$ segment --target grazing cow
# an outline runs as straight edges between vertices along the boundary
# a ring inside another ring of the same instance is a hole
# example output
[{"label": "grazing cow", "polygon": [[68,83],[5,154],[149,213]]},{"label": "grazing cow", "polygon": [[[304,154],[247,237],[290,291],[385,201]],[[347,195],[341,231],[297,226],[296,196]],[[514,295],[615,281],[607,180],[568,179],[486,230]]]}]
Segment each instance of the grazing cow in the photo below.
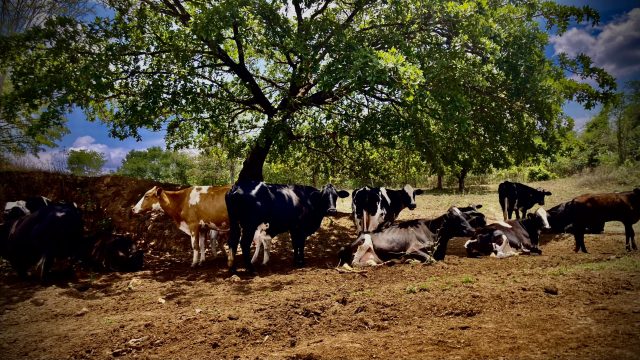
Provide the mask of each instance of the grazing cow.
[{"label": "grazing cow", "polygon": [[[154,185],[152,189],[148,190],[132,209],[133,214],[150,211],[163,211],[172,218],[179,229],[191,237],[191,244],[193,252],[192,267],[203,264],[205,257],[205,239],[208,233],[205,229],[213,229],[211,241],[211,248],[215,257],[214,243],[217,239],[218,248],[225,254],[224,241],[229,229],[229,219],[224,197],[230,186],[195,186],[176,191],[168,191]],[[228,263],[232,263],[232,258],[228,256]]]},{"label": "grazing cow", "polygon": [[416,208],[415,196],[424,193],[421,189],[414,189],[409,185],[405,185],[402,190],[394,190],[383,188],[370,188],[366,186],[356,190],[352,194],[352,211],[354,220],[358,233],[380,230],[391,225],[405,207],[411,210]]},{"label": "grazing cow", "polygon": [[88,238],[84,243],[87,248],[82,255],[83,259],[97,271],[106,271],[133,272],[141,270],[143,266],[144,256],[144,252],[138,248],[130,236],[117,234],[107,234],[104,236],[97,236],[94,238]]},{"label": "grazing cow", "polygon": [[486,218],[484,214],[477,210],[483,207],[480,203],[476,205],[470,205],[466,207],[457,207],[462,213],[465,218],[468,222],[470,226],[477,229],[486,226]]},{"label": "grazing cow", "polygon": [[362,266],[376,264],[393,259],[402,258],[415,258],[425,262],[432,258],[436,260],[444,260],[448,243],[451,238],[457,236],[471,236],[476,232],[469,224],[460,210],[453,206],[444,215],[432,220],[419,219],[400,222],[382,230],[371,233],[361,233],[356,241],[347,247],[340,250],[339,255],[341,263],[350,263],[355,266]]},{"label": "grazing cow", "polygon": [[480,229],[476,230],[476,235],[464,244],[467,251],[468,256],[472,257],[478,254],[487,255],[494,253],[499,257],[507,257],[514,253],[513,249],[518,250],[525,254],[534,253],[541,254],[539,247],[539,236],[541,229],[550,229],[546,211],[541,207],[533,214],[529,214],[526,219],[516,220],[501,221],[487,225]]},{"label": "grazing cow", "polygon": [[552,195],[552,193],[540,188],[535,189],[523,184],[515,182],[504,181],[498,187],[499,200],[503,213],[503,217],[505,221],[512,218],[512,214],[515,208],[516,219],[521,219],[520,213],[522,213],[522,218],[525,218],[526,212],[536,204],[541,206],[544,205],[544,197],[548,195]]},{"label": "grazing cow", "polygon": [[63,204],[51,204],[40,209],[15,221],[9,232],[6,244],[6,251],[4,255],[21,277],[26,276],[27,272],[35,264],[41,280],[45,277],[55,259],[71,258],[76,260],[80,258],[80,251],[83,247],[83,223],[79,209],[75,205]]},{"label": "grazing cow", "polygon": [[[272,237],[284,232],[290,232],[294,253],[294,265],[299,266],[304,266],[304,247],[306,238],[315,232],[320,227],[322,219],[327,215],[336,215],[336,199],[346,197],[350,194],[343,190],[338,191],[333,185],[329,184],[319,190],[310,186],[296,185],[280,185],[249,181],[236,184],[226,195],[226,201],[231,229],[229,240],[229,246],[234,258],[239,241],[242,251],[247,271],[254,271],[249,255],[252,241],[260,224],[269,224],[265,234]],[[236,269],[235,263],[230,269],[233,273]]]},{"label": "grazing cow", "polygon": [[575,251],[587,252],[584,242],[584,234],[587,233],[587,228],[595,226],[598,227],[608,221],[619,221],[623,223],[625,227],[625,246],[628,251],[637,249],[634,236],[633,224],[640,220],[640,188],[636,188],[632,191],[613,193],[591,194],[586,194],[576,197],[565,206],[565,221],[572,225],[571,233],[573,232],[575,239]]},{"label": "grazing cow", "polygon": [[[571,210],[572,202],[570,201],[553,207],[547,211],[549,224],[551,228],[550,233],[573,233],[573,222]],[[604,222],[596,223],[587,224],[584,230],[586,234],[601,234],[604,230]]]}]

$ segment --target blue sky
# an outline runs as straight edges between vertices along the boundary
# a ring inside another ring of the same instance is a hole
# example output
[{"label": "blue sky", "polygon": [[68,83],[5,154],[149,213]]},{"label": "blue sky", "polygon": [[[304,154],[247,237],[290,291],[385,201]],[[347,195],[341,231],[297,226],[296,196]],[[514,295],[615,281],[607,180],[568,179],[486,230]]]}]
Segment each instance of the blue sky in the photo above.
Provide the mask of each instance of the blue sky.
[{"label": "blue sky", "polygon": [[[547,56],[553,56],[558,52],[565,52],[572,56],[582,52],[590,56],[596,65],[602,67],[617,78],[619,86],[631,79],[640,79],[640,0],[556,0],[562,4],[580,6],[588,5],[599,11],[601,17],[599,26],[594,27],[577,24],[573,26],[562,36],[551,38],[550,44],[547,48]],[[68,126],[71,132],[58,142],[58,148],[48,150],[40,154],[40,162],[45,163],[59,156],[60,150],[79,149],[88,149],[102,152],[108,160],[105,166],[106,170],[115,170],[129,151],[144,149],[153,146],[165,147],[164,132],[141,131],[142,141],[138,142],[131,138],[123,141],[109,137],[107,128],[103,123],[86,121],[81,111],[75,110],[68,117]],[[589,119],[597,113],[598,109],[587,111],[578,104],[572,102],[565,105],[565,112],[576,120],[576,129],[580,130]]]}]

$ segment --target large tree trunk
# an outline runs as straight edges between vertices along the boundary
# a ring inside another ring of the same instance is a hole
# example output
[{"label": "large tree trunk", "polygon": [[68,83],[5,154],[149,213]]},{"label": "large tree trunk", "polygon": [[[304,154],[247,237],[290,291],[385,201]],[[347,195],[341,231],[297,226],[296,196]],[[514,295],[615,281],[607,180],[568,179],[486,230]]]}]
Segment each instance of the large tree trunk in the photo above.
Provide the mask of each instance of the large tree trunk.
[{"label": "large tree trunk", "polygon": [[458,191],[461,193],[463,193],[465,188],[465,179],[468,171],[466,168],[462,168],[458,176]]},{"label": "large tree trunk", "polygon": [[438,173],[437,176],[437,185],[436,189],[439,190],[443,190],[443,175],[442,173]]},{"label": "large tree trunk", "polygon": [[266,139],[256,141],[249,154],[243,162],[243,166],[238,176],[237,183],[247,181],[263,181],[263,166],[274,139],[269,136],[266,136]]}]

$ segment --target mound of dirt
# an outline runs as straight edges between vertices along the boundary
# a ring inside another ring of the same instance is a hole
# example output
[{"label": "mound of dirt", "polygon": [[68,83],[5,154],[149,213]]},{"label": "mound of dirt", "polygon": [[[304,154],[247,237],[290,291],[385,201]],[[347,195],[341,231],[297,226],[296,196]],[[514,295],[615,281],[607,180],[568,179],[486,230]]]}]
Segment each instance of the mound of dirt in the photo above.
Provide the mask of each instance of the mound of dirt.
[{"label": "mound of dirt", "polygon": [[163,214],[152,220],[150,214],[132,216],[131,208],[149,188],[157,185],[169,190],[180,189],[178,185],[112,175],[96,177],[80,177],[66,174],[32,171],[2,171],[0,175],[0,204],[36,196],[44,196],[54,201],[74,202],[82,211],[87,235],[103,232],[112,232],[131,235],[145,251],[182,251],[190,249],[189,237],[178,230],[169,217]]}]

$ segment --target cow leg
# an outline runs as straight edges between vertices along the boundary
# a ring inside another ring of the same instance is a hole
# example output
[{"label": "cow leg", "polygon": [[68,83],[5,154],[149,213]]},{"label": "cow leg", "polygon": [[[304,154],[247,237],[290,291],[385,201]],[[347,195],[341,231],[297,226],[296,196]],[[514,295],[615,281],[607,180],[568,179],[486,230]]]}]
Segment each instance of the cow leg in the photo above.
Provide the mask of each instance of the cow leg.
[{"label": "cow leg", "polygon": [[[216,245],[217,243],[217,249],[223,254],[227,256],[228,262],[232,261],[232,258],[230,252],[228,253],[226,249],[225,250],[225,245],[228,241],[229,233],[228,231],[218,231]],[[217,253],[217,250],[216,252],[213,253]],[[212,245],[213,247],[213,242]]]},{"label": "cow leg", "polygon": [[209,244],[212,254],[213,259],[217,258],[217,243],[219,235],[219,234],[218,230],[211,229],[207,232],[209,236]]},{"label": "cow leg", "polygon": [[625,228],[626,248],[627,251],[635,250],[637,250],[637,246],[634,238],[635,234],[631,223],[624,223]]},{"label": "cow leg", "polygon": [[305,265],[304,252],[305,238],[304,234],[294,233],[290,233],[291,235],[292,242],[294,253],[294,267],[304,267]]},{"label": "cow leg", "polygon": [[237,252],[237,247],[240,239],[241,231],[239,224],[236,222],[230,222],[230,228],[227,242],[228,242],[229,251],[228,258],[228,265],[230,273],[235,273],[237,269],[235,262],[235,256]]},{"label": "cow leg", "polygon": [[205,239],[206,241],[206,233],[205,229],[200,229],[199,236],[199,252],[200,258],[198,264],[198,265],[202,265],[204,263],[206,250]]},{"label": "cow leg", "polygon": [[582,227],[576,227],[574,231],[575,242],[575,246],[574,251],[576,252],[581,251],[585,253],[588,253],[584,241],[584,228]]},{"label": "cow leg", "polygon": [[245,264],[246,269],[248,273],[253,274],[256,272],[251,261],[251,245],[255,231],[256,231],[256,226],[251,227],[247,227],[246,229],[243,228],[240,244],[243,253],[243,257]]}]

